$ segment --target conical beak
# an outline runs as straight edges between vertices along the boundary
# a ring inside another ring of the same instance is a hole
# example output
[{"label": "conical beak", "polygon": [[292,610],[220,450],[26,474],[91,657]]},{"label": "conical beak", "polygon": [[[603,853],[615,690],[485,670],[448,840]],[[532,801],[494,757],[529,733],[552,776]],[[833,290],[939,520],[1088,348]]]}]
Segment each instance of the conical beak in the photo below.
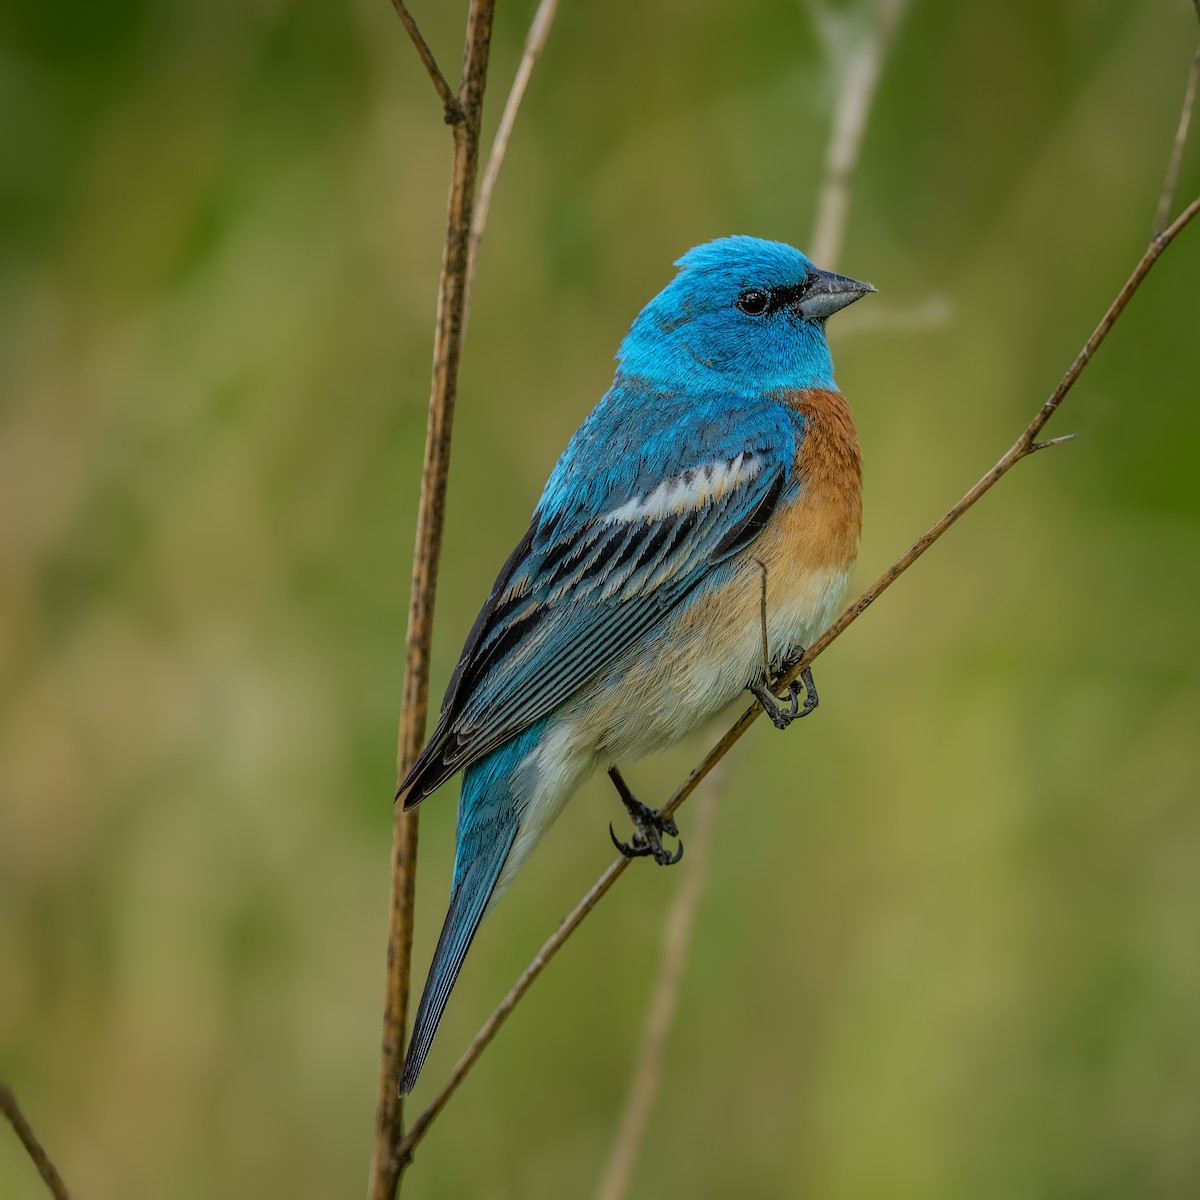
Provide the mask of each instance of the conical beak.
[{"label": "conical beak", "polygon": [[796,304],[796,311],[806,319],[823,320],[867,294],[875,292],[876,288],[871,284],[830,272],[814,269],[810,274],[803,294]]}]

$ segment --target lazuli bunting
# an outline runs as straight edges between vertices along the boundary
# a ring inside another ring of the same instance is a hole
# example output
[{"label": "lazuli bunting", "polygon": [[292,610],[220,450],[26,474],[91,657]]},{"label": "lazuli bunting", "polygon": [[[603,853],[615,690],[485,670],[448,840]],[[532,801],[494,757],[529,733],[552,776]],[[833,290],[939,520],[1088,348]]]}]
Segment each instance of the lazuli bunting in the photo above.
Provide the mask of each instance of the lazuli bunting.
[{"label": "lazuli bunting", "polygon": [[780,700],[770,690],[772,669],[819,635],[834,618],[857,553],[861,523],[861,457],[851,413],[836,385],[824,328],[827,317],[874,289],[869,284],[820,270],[788,244],[732,236],[694,248],[678,260],[679,274],[640,312],[620,346],[614,383],[573,436],[546,484],[528,530],[505,564],[469,635],[448,687],[435,731],[397,793],[407,810],[463,769],[456,855],[449,908],[415,1020],[401,1082],[404,1094],[413,1088],[476,930],[576,788],[598,768],[609,768],[639,832],[623,852],[674,862],[660,840],[675,827],[632,798],[615,768],[679,739],[749,688],[780,727],[816,704],[810,674]]}]

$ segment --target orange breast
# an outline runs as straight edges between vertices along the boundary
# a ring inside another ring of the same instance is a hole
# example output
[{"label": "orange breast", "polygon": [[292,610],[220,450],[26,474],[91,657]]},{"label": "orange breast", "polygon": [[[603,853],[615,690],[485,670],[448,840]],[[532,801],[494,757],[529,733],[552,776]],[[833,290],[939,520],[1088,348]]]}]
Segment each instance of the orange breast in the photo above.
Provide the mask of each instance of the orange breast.
[{"label": "orange breast", "polygon": [[795,466],[802,490],[797,502],[779,514],[781,542],[803,548],[802,555],[810,567],[849,568],[857,554],[861,531],[862,456],[849,406],[840,391],[812,389],[788,394],[784,400],[805,417],[805,434],[798,449]]}]

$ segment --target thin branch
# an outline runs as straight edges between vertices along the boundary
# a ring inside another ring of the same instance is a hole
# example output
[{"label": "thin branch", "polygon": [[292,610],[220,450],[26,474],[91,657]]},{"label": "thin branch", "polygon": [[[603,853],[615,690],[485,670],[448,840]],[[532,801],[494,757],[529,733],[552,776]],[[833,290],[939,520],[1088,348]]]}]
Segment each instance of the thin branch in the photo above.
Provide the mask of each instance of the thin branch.
[{"label": "thin branch", "polygon": [[[1022,459],[1044,447],[1071,439],[1063,436],[1040,444],[1035,438],[1061,404],[1114,325],[1163,251],[1200,211],[1200,197],[1195,198],[1167,229],[1154,236],[1132,273],[1050,397],[1010,449],[964,496],[854,602],[804,654],[787,668],[780,681],[781,686],[794,680],[971,507]],[[663,815],[671,815],[762,712],[760,705],[753,705],[738,720],[659,811]]]},{"label": "thin branch", "polygon": [[469,316],[470,299],[477,270],[479,249],[489,213],[492,198],[519,110],[535,64],[545,46],[560,0],[541,0],[530,27],[520,62],[507,99],[482,177],[471,230],[468,258],[467,307]]},{"label": "thin branch", "polygon": [[[891,42],[910,0],[880,0],[874,27],[860,45],[839,54],[838,95],[825,161],[823,180],[818,200],[816,226],[810,246],[810,257],[825,268],[834,268],[840,250],[848,208],[850,179],[857,164],[868,117]],[[822,5],[813,8],[813,17],[826,50],[837,44],[829,29],[830,16]]]},{"label": "thin branch", "polygon": [[461,122],[464,114],[451,88],[434,59],[432,51],[403,0],[392,0],[392,4],[412,42],[435,88],[443,106],[445,124],[452,125]]},{"label": "thin branch", "polygon": [[[425,737],[433,617],[441,549],[454,408],[465,321],[469,240],[479,154],[479,137],[495,0],[471,0],[466,28],[463,78],[455,104],[461,117],[452,124],[454,146],[446,232],[439,288],[429,411],[413,563],[404,687],[398,735],[397,773],[402,779],[418,754]],[[397,1151],[403,1136],[403,1104],[397,1085],[403,1060],[410,986],[418,828],[417,813],[398,806],[394,812],[391,890],[387,952],[387,974],[374,1139],[368,1194],[371,1200],[390,1200],[397,1190],[405,1161]]]},{"label": "thin branch", "polygon": [[68,1200],[69,1193],[58,1171],[21,1111],[14,1094],[7,1085],[0,1083],[0,1109],[8,1120],[50,1192],[58,1200]]},{"label": "thin branch", "polygon": [[[1062,380],[1010,451],[898,560],[816,641],[803,658],[792,664],[780,683],[790,682],[856,620],[914,562],[1021,459],[1031,453],[1036,435],[1055,411],[1095,353],[1160,255],[1200,210],[1200,197],[1196,198],[1167,229],[1154,237],[1139,263]],[[480,1030],[426,1110],[415,1121],[399,1150],[406,1160],[521,998],[582,922],[625,871],[632,860],[620,857],[612,864],[543,946]],[[660,809],[660,815],[672,815],[763,712],[757,704],[744,712]]]},{"label": "thin branch", "polygon": [[[1189,74],[1185,90],[1185,96],[1176,133],[1155,216],[1153,229],[1156,233],[1162,230],[1169,221],[1186,141],[1200,73],[1200,45],[1198,45]],[[1200,18],[1200,0],[1195,0],[1198,18]]]},{"label": "thin branch", "polygon": [[598,1200],[621,1200],[626,1195],[645,1132],[649,1126],[650,1111],[657,1089],[667,1038],[675,1016],[695,918],[709,865],[719,790],[715,775],[701,792],[689,836],[688,853],[681,871],[683,876],[665,922],[659,975],[649,1004],[642,1038],[636,1054],[635,1068],[603,1180],[597,1194]]}]

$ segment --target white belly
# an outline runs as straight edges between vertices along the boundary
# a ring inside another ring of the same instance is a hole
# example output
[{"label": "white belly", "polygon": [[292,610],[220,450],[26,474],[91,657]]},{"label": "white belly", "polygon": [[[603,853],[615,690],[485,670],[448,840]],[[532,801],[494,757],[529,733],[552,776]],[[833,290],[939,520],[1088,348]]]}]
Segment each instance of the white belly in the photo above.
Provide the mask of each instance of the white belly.
[{"label": "white belly", "polygon": [[[640,643],[586,688],[563,711],[580,751],[589,752],[606,765],[636,760],[684,736],[736,699],[763,670],[762,573],[752,558],[739,562],[730,584],[693,602],[657,635]],[[834,618],[846,586],[847,570],[806,573],[792,592],[767,580],[767,643],[770,657],[777,665],[793,648],[810,644]]]}]

